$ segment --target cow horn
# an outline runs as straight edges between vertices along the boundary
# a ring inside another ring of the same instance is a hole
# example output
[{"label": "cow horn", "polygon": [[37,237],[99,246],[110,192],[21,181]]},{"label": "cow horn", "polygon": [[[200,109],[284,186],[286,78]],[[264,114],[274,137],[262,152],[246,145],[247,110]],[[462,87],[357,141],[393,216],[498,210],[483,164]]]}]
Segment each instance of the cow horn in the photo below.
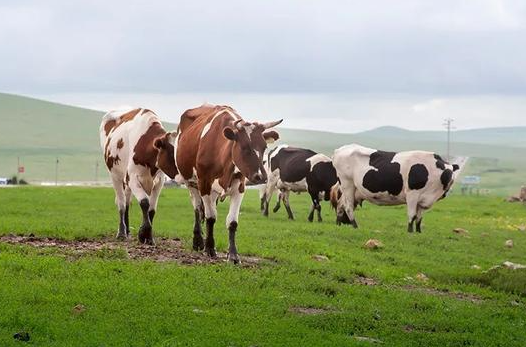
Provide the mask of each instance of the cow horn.
[{"label": "cow horn", "polygon": [[239,129],[237,130],[241,130],[242,129],[242,125],[239,123],[242,122],[242,119],[239,119],[235,121],[234,124],[234,128]]},{"label": "cow horn", "polygon": [[268,129],[276,126],[280,124],[283,120],[282,118],[281,120],[270,122],[264,123],[263,125],[264,129]]}]

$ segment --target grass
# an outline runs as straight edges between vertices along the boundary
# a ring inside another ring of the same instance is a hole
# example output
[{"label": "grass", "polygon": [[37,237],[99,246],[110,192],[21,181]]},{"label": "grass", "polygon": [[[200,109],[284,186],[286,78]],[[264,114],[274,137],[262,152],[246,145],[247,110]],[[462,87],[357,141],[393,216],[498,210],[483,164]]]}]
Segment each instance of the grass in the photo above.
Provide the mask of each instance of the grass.
[{"label": "grass", "polygon": [[[522,205],[504,203],[501,198],[450,196],[425,215],[423,234],[406,234],[405,208],[366,205],[357,214],[360,230],[335,226],[333,212],[324,204],[324,223],[307,223],[308,199],[306,195],[290,197],[297,220],[289,223],[283,210],[267,219],[260,215],[257,191],[248,191],[243,204],[238,235],[238,247],[241,253],[274,259],[256,268],[243,268],[225,264],[187,266],[169,262],[133,261],[102,252],[72,260],[56,250],[45,251],[25,246],[0,244],[0,346],[21,345],[12,336],[19,331],[30,332],[32,346],[47,346],[364,346],[373,344],[375,339],[388,346],[525,346],[526,313],[525,271],[483,273],[487,269],[506,260],[526,264],[526,233],[516,228],[526,224],[526,211]],[[117,213],[113,203],[113,190],[105,188],[24,188],[0,190],[0,234],[20,233],[71,239],[114,235],[117,225]],[[179,237],[190,250],[193,214],[186,190],[164,189],[154,227],[156,236]],[[228,243],[224,225],[227,205],[221,203],[216,238],[216,247],[225,252]],[[379,239],[385,246],[375,252],[361,247],[369,238]],[[140,220],[139,207],[135,203],[130,214],[134,237]],[[354,283],[358,276],[372,278],[378,285],[366,286]],[[318,314],[299,314],[294,308],[316,308]],[[451,230],[457,227],[468,229],[468,234],[454,234]],[[416,280],[418,272],[430,278],[427,282]],[[329,261],[315,261],[313,255],[325,255]],[[503,247],[507,239],[514,239],[514,248]],[[461,293],[478,300],[469,300],[451,293]],[[85,308],[80,312],[72,309],[79,304]],[[477,264],[482,270],[472,269]]]}]

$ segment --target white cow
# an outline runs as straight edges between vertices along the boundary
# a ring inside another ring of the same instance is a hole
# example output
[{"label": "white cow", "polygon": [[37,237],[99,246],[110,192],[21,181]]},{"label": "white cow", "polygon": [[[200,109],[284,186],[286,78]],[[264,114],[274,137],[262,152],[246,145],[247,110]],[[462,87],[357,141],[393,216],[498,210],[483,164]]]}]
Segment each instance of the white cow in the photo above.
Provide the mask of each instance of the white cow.
[{"label": "white cow", "polygon": [[139,108],[128,111],[110,111],[103,117],[100,128],[100,141],[106,165],[111,177],[116,196],[115,200],[120,214],[120,221],[117,239],[126,239],[130,236],[128,211],[132,192],[139,202],[143,215],[143,220],[138,235],[140,243],[153,244],[152,224],[156,209],[159,195],[164,183],[165,174],[173,179],[177,173],[174,158],[174,147],[175,135],[165,131],[159,119],[155,113],[146,109]]},{"label": "white cow", "polygon": [[407,204],[408,224],[408,231],[412,232],[416,220],[416,231],[421,232],[422,213],[431,207],[438,200],[446,196],[454,181],[459,165],[450,165],[435,153],[422,151],[386,152],[361,146],[356,144],[351,144],[335,150],[334,154],[333,163],[340,181],[333,188],[331,192],[331,201],[337,212],[337,223],[347,223],[357,227],[354,215],[354,209],[365,200],[377,205],[392,205]]}]

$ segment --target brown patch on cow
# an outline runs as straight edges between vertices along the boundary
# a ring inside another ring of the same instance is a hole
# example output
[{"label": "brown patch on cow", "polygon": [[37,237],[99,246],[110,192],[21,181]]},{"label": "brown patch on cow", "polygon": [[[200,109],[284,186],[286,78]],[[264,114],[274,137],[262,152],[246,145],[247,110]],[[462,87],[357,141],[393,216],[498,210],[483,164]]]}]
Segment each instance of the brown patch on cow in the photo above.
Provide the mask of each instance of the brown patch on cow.
[{"label": "brown patch on cow", "polygon": [[107,156],[105,161],[106,163],[107,168],[111,171],[111,170],[114,165],[118,165],[120,161],[120,159],[118,155],[114,156],[116,157],[111,156]]},{"label": "brown patch on cow", "polygon": [[171,142],[172,137],[176,135],[168,132],[160,137],[154,140],[154,146],[158,151],[156,163],[157,167],[160,169],[168,176],[172,179],[174,179],[178,172],[175,162],[174,153],[174,147]]},{"label": "brown patch on cow", "polygon": [[108,120],[104,125],[104,127],[105,135],[108,136],[108,135],[111,131],[111,130],[115,128],[116,124],[116,120],[114,119],[110,119],[112,120]]},{"label": "brown patch on cow", "polygon": [[120,138],[117,143],[117,149],[122,149],[124,147],[124,143],[123,138]]},{"label": "brown patch on cow", "polygon": [[[87,256],[119,258],[133,260],[149,260],[157,262],[175,262],[186,265],[215,264],[228,263],[227,257],[226,253],[218,252],[217,258],[212,258],[203,253],[189,251],[182,241],[177,238],[156,238],[156,246],[151,246],[140,244],[136,241],[123,242],[110,238],[89,239],[75,240],[65,240],[56,238],[46,237],[5,235],[0,237],[0,242],[15,245],[20,245],[29,246],[41,251],[41,255],[49,255],[49,249],[55,249],[59,255],[63,255],[70,260],[75,260]],[[256,268],[265,264],[274,264],[275,260],[251,256],[241,256],[241,267],[248,268]]]},{"label": "brown patch on cow", "polygon": [[140,137],[134,149],[133,161],[137,165],[141,165],[146,167],[150,169],[151,176],[154,176],[158,170],[156,165],[158,150],[154,145],[154,141],[159,137],[163,136],[166,132],[159,122],[153,122],[150,126],[146,132]]},{"label": "brown patch on cow", "polygon": [[341,192],[340,185],[341,184],[337,183],[331,188],[330,193],[330,203],[333,209],[337,210],[339,200],[341,197],[342,193]]},{"label": "brown patch on cow", "polygon": [[123,123],[128,122],[132,120],[137,116],[141,109],[139,108],[135,109],[134,109],[120,116],[119,119],[120,120],[118,125],[120,125]]}]

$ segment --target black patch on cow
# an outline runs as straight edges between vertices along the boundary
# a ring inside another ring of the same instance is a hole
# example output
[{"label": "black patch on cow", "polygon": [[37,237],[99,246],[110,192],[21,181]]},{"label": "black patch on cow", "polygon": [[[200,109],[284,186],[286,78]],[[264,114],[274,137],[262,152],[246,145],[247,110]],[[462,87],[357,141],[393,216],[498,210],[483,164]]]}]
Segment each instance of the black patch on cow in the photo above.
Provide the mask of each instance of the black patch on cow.
[{"label": "black patch on cow", "polygon": [[408,183],[409,189],[414,190],[418,190],[424,188],[428,181],[429,173],[426,167],[422,164],[416,164],[411,167],[408,177]]},{"label": "black patch on cow", "polygon": [[300,181],[306,177],[310,170],[310,163],[307,159],[318,153],[311,150],[291,147],[285,147],[280,149],[278,153],[270,160],[270,168],[272,172],[279,168],[280,170],[280,178],[283,182],[287,182],[291,183]]},{"label": "black patch on cow", "polygon": [[434,158],[436,159],[436,166],[438,169],[445,170],[445,162],[438,154],[434,154]]},{"label": "black patch on cow", "polygon": [[450,169],[447,169],[443,171],[440,178],[444,190],[447,190],[448,185],[452,179],[453,173]]},{"label": "black patch on cow", "polygon": [[330,191],[332,187],[336,184],[338,180],[335,168],[331,162],[319,162],[313,166],[311,171],[307,175],[307,184],[310,195],[316,195],[320,192],[325,192],[324,200],[328,201],[330,198]]},{"label": "black patch on cow", "polygon": [[372,193],[387,192],[391,195],[396,196],[400,194],[403,188],[403,178],[400,172],[400,163],[392,163],[393,157],[397,154],[393,152],[377,151],[370,155],[369,165],[377,169],[378,170],[370,169],[364,176],[362,185]]}]

